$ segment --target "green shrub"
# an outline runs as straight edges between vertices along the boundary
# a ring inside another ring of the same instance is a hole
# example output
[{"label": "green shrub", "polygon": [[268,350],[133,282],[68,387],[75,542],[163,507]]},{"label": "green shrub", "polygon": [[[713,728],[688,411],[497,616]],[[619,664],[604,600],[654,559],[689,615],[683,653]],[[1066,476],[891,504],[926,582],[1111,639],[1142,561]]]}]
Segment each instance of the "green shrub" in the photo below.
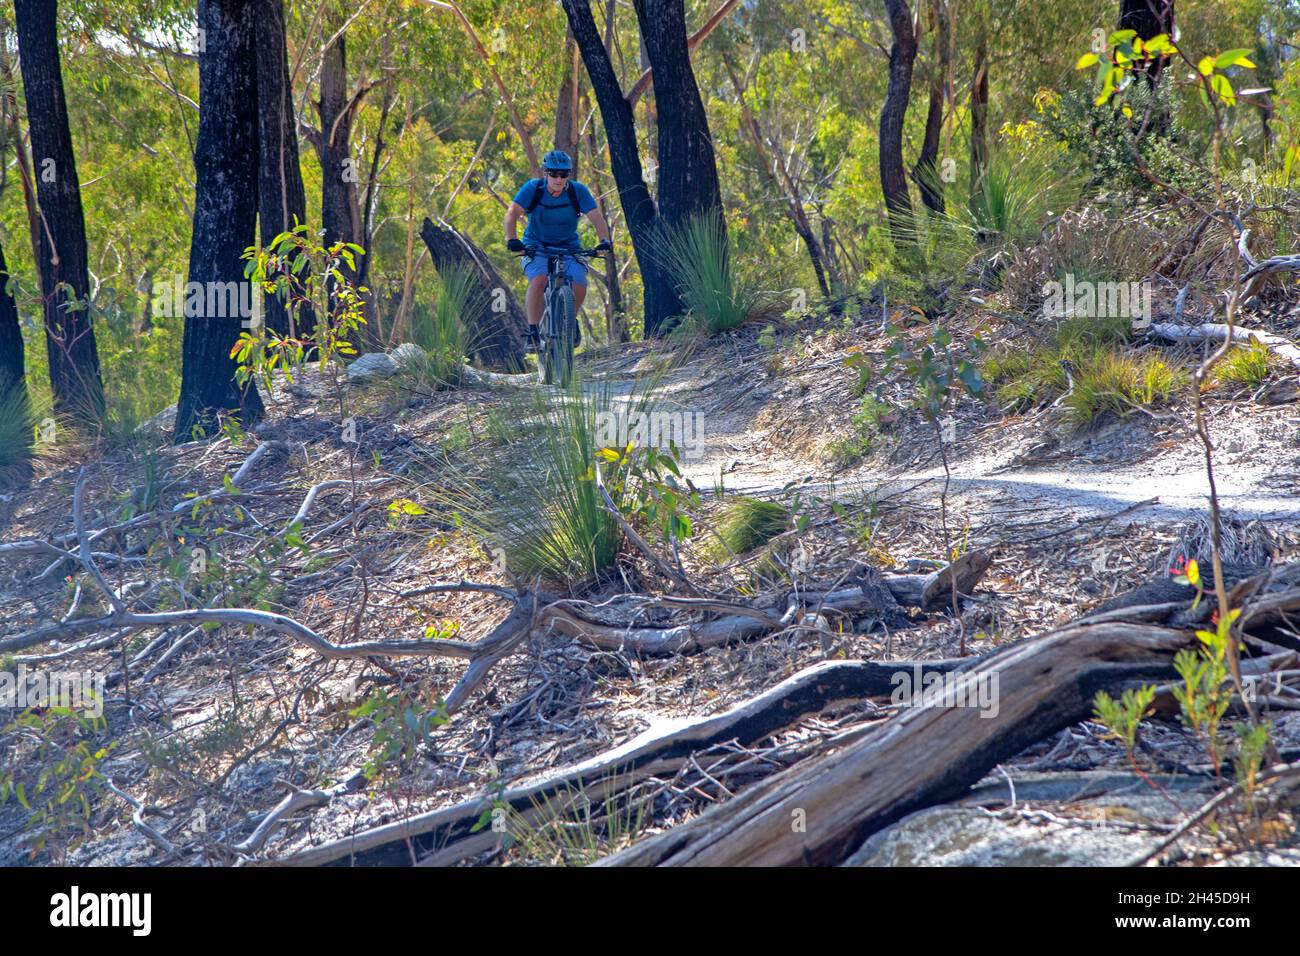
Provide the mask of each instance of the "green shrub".
[{"label": "green shrub", "polygon": [[1252,341],[1247,346],[1234,345],[1215,367],[1214,374],[1215,381],[1225,384],[1256,388],[1267,379],[1274,359],[1268,347],[1258,342]]}]

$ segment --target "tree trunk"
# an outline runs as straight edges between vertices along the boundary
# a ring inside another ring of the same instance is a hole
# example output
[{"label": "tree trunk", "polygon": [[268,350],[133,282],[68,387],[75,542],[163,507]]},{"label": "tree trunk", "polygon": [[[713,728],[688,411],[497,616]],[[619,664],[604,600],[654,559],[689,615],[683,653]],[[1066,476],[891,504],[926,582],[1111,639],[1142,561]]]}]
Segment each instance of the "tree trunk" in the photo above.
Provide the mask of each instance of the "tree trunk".
[{"label": "tree trunk", "polygon": [[16,26],[40,216],[37,263],[40,279],[51,385],[56,410],[90,425],[101,421],[104,413],[104,392],[94,332],[90,316],[85,223],[62,80],[56,29],[57,0],[15,0]]},{"label": "tree trunk", "polygon": [[987,119],[988,101],[988,62],[986,38],[982,32],[976,49],[970,97],[971,131],[970,164],[970,181],[969,190],[971,202],[977,202],[976,197],[982,193],[988,165]]},{"label": "tree trunk", "polygon": [[[1175,0],[1121,0],[1121,10],[1119,20],[1119,29],[1134,29],[1140,39],[1147,40],[1161,34],[1172,34],[1175,22]],[[1148,82],[1152,87],[1158,82],[1164,63],[1163,58],[1156,58],[1147,65],[1146,72]]]},{"label": "tree trunk", "polygon": [[652,69],[658,120],[659,187],[658,192],[659,215],[667,226],[676,226],[694,215],[716,213],[722,220],[723,214],[714,152],[705,111],[690,61],[683,0],[633,0]]},{"label": "tree trunk", "polygon": [[[320,138],[317,149],[322,172],[322,221],[326,244],[341,240],[364,246],[357,188],[359,177],[356,161],[351,155],[352,108],[347,95],[347,80],[345,35],[341,35],[324,53],[321,70],[318,109],[320,120]],[[340,270],[355,281],[356,273],[343,264]]]},{"label": "tree trunk", "polygon": [[643,293],[644,334],[648,338],[658,335],[666,318],[682,313],[682,305],[674,286],[652,254],[651,245],[658,215],[643,175],[632,108],[625,98],[591,13],[590,0],[561,0],[580,51],[600,109],[608,146],[612,171],[642,277]]},{"label": "tree trunk", "polygon": [[578,54],[571,27],[566,29],[566,37],[562,62],[564,71],[557,100],[554,148],[566,152],[573,160],[573,178],[578,177],[579,111],[580,78]]},{"label": "tree trunk", "polygon": [[254,382],[241,387],[235,381],[236,364],[229,352],[243,329],[239,308],[230,309],[231,289],[236,303],[243,298],[244,250],[255,243],[259,163],[254,0],[199,0],[199,26],[204,30],[205,46],[199,57],[200,115],[195,154],[196,186],[188,280],[204,291],[203,306],[191,310],[187,303],[182,351],[182,380],[175,427],[176,442],[189,441],[196,430],[205,437],[219,431],[221,413],[235,415],[247,428],[265,413]]},{"label": "tree trunk", "polygon": [[886,0],[885,4],[893,39],[890,51],[888,81],[879,127],[879,161],[882,190],[895,243],[912,242],[915,232],[912,216],[912,209],[902,157],[902,135],[910,91],[913,67],[916,54],[916,42],[913,33],[910,10],[905,0]]},{"label": "tree trunk", "polygon": [[[622,343],[628,341],[625,312],[618,265],[611,256],[604,259],[606,286],[606,335],[609,343]],[[587,132],[587,147],[591,162],[591,174],[588,180],[597,187],[594,191],[599,210],[613,230],[613,220],[605,199],[604,177],[599,173],[596,161],[602,154],[599,149],[594,124]],[[582,95],[584,109],[590,109],[585,90]]]},{"label": "tree trunk", "polygon": [[2,247],[0,247],[0,408],[7,409],[6,414],[12,414],[9,403],[14,397],[26,398],[24,345],[16,304],[9,288],[10,275]]},{"label": "tree trunk", "polygon": [[[257,78],[257,99],[259,103],[259,153],[258,208],[261,243],[266,246],[280,233],[306,221],[306,200],[299,159],[297,132],[288,65],[283,0],[255,0],[254,10],[259,26],[256,36]],[[268,328],[282,335],[290,335],[288,311],[277,296],[270,296],[265,299],[264,319]],[[309,306],[298,314],[296,334],[309,334],[316,323]]]},{"label": "tree trunk", "polygon": [[467,307],[467,322],[472,354],[484,366],[513,372],[523,369],[526,316],[518,301],[485,254],[469,238],[445,223],[441,227],[425,217],[420,231],[436,269],[443,275],[446,270],[459,268],[471,276],[475,283]]},{"label": "tree trunk", "polygon": [[943,118],[944,95],[949,59],[948,39],[949,33],[945,0],[937,0],[934,4],[934,36],[933,53],[928,63],[929,79],[929,102],[922,148],[913,172],[913,177],[919,186],[922,201],[932,214],[942,215],[945,211],[944,197],[938,171],[940,136]]}]

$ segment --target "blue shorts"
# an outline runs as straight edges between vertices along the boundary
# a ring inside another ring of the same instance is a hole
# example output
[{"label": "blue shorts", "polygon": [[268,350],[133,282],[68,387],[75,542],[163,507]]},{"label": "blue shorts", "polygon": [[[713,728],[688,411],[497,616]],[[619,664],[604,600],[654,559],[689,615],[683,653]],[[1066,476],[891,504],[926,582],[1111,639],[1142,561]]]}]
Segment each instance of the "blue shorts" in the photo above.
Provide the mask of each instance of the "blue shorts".
[{"label": "blue shorts", "polygon": [[[541,253],[522,259],[523,271],[525,276],[530,279],[537,276],[545,276],[547,272],[547,257]],[[587,285],[587,267],[575,257],[566,256],[566,273],[575,285],[580,285],[584,287]]]}]

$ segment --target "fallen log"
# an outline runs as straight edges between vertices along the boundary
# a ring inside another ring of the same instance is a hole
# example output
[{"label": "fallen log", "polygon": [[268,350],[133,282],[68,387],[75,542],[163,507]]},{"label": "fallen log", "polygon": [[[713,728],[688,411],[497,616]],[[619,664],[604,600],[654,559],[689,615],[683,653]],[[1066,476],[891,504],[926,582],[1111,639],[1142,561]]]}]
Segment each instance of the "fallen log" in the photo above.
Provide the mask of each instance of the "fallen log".
[{"label": "fallen log", "polygon": [[992,710],[960,706],[912,706],[849,745],[779,773],[693,819],[601,861],[598,865],[831,865],[845,859],[872,834],[916,810],[957,797],[997,765],[1033,743],[1089,716],[1097,690],[1116,692],[1131,684],[1171,679],[1173,654],[1197,642],[1189,631],[1144,624],[1107,622],[1074,624],[994,654],[951,676],[946,699],[958,702],[980,699],[991,689]]},{"label": "fallen log", "polygon": [[[1171,341],[1183,341],[1196,342],[1208,340],[1222,342],[1228,338],[1228,325],[1221,323],[1204,323],[1194,326],[1186,326],[1169,323],[1156,323],[1149,326],[1148,334]],[[1253,338],[1300,370],[1300,347],[1283,336],[1259,330],[1233,326],[1233,342],[1248,343]]]},{"label": "fallen log", "polygon": [[891,695],[901,674],[929,676],[951,672],[964,663],[955,659],[937,661],[880,663],[857,661],[823,662],[799,672],[769,690],[721,714],[658,725],[619,747],[544,779],[400,821],[306,850],[270,864],[304,866],[329,865],[381,866],[410,864],[448,865],[498,846],[502,834],[487,829],[471,832],[486,810],[506,806],[529,819],[536,819],[541,808],[564,799],[576,790],[585,790],[594,803],[650,777],[673,773],[694,754],[734,739],[749,746],[836,703]]}]

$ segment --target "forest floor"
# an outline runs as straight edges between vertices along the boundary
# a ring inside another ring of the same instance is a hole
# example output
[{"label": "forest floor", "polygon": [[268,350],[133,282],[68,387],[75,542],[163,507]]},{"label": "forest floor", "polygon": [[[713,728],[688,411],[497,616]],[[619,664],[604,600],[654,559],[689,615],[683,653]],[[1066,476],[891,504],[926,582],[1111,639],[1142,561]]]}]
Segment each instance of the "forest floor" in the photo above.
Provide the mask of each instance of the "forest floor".
[{"label": "forest floor", "polygon": [[[390,761],[369,785],[300,815],[273,834],[258,856],[276,860],[331,839],[470,799],[594,756],[653,728],[723,711],[824,659],[925,660],[981,653],[1043,633],[1164,572],[1175,549],[1205,535],[1207,483],[1190,407],[1163,407],[1075,428],[1048,410],[1006,416],[992,399],[964,398],[952,407],[947,486],[934,428],[907,408],[907,383],[887,376],[881,391],[894,410],[847,465],[834,443],[855,432],[855,374],[845,357],[884,348],[877,322],[861,317],[846,324],[810,319],[765,340],[754,325],[683,350],[656,387],[661,402],[703,416],[704,446],[682,469],[703,494],[705,524],[728,497],[741,494],[781,501],[811,519],[799,540],[805,586],[830,588],[861,561],[882,569],[916,568],[962,549],[989,551],[995,562],[960,614],[931,613],[893,630],[863,619],[833,637],[797,631],[658,659],[598,650],[559,634],[533,635],[418,752]],[[329,661],[282,635],[227,626],[193,635],[163,668],[143,638],[79,655],[77,665],[130,676],[111,687],[106,715],[114,746],[103,767],[119,789],[166,813],[148,817],[178,849],[168,857],[141,834],[124,799],[104,793],[93,809],[93,836],[65,853],[55,839],[34,855],[23,841],[28,816],[12,801],[0,808],[0,863],[64,858],[71,864],[235,862],[231,849],[292,788],[321,788],[344,780],[383,751],[377,717],[353,712],[369,688],[411,688],[426,701],[447,694],[465,669],[454,657]],[[231,576],[225,607],[239,594],[293,617],[335,642],[408,638],[453,620],[462,639],[481,637],[506,616],[507,603],[480,591],[406,597],[419,586],[462,579],[508,585],[481,547],[446,523],[393,515],[388,503],[407,498],[437,512],[428,490],[473,464],[491,439],[483,416],[510,408],[512,388],[478,387],[414,394],[390,383],[353,391],[361,437],[355,451],[342,441],[327,383],[309,378],[291,392],[278,389],[256,439],[286,442],[248,472],[248,500],[211,499],[191,521],[285,527],[313,483],[342,479],[373,482],[360,491],[338,485],[320,493],[302,531],[312,555],[259,551],[252,530],[223,545]],[[958,801],[925,810],[878,833],[852,859],[861,864],[1116,864],[1143,854],[1219,788],[1202,747],[1176,719],[1143,723],[1144,770],[1165,786],[1163,795],[1144,782],[1099,724],[1084,721],[1025,750]],[[0,500],[0,542],[18,542],[71,531],[70,496],[82,462],[87,462],[87,526],[119,523],[147,498],[163,509],[222,486],[257,444],[246,436],[134,454],[57,447],[39,460],[33,486]],[[1237,552],[1286,561],[1300,559],[1300,403],[1263,406],[1244,393],[1216,390],[1206,399],[1220,498]],[[0,641],[62,619],[106,613],[106,601],[63,580],[71,564],[38,581],[49,556],[0,556]],[[845,729],[888,718],[892,707],[866,700],[804,719],[752,750],[767,774],[818,751]],[[1286,811],[1277,827],[1245,840],[1194,831],[1181,841],[1177,861],[1300,865],[1300,847]],[[731,795],[735,780],[709,773],[704,755],[661,786],[638,830],[675,825]],[[648,379],[655,354],[649,344],[597,349],[581,358],[585,375],[628,395]],[[772,585],[755,562],[720,569],[689,546],[682,555],[687,572],[716,591],[751,593]],[[554,862],[563,848],[535,833],[512,848],[479,855],[479,864]],[[1300,702],[1280,696],[1268,714],[1280,750],[1300,749]],[[66,644],[23,650],[30,666],[54,666]],[[998,320],[974,311],[957,323],[994,331]],[[125,562],[105,570],[113,585],[136,581]],[[139,580],[129,593],[152,606],[161,598]],[[184,528],[170,527],[172,553],[183,554]],[[789,562],[791,535],[768,547]],[[119,554],[139,542],[128,531],[116,541]],[[1195,353],[1163,347],[1188,364]]]}]

